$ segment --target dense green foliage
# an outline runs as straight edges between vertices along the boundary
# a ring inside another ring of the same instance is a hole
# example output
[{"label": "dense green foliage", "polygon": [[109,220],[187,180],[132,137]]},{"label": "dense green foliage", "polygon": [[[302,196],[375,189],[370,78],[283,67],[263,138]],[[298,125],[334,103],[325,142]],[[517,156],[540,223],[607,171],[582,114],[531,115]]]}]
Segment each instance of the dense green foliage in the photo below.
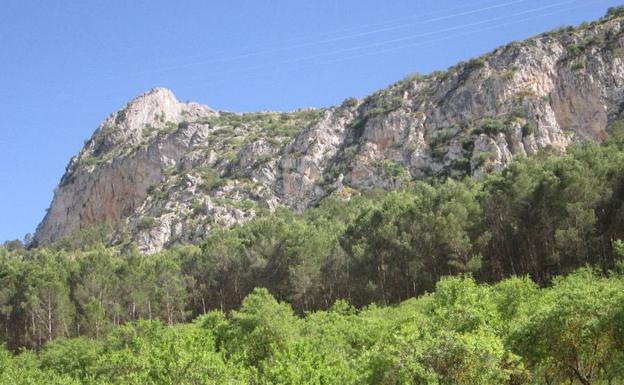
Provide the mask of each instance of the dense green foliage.
[{"label": "dense green foliage", "polygon": [[389,307],[370,306],[357,310],[344,301],[338,301],[328,310],[309,313],[303,318],[297,316],[289,305],[278,301],[265,289],[256,289],[243,300],[240,310],[225,314],[217,309],[199,317],[192,323],[167,327],[160,321],[138,321],[114,328],[108,336],[99,340],[86,338],[58,339],[49,343],[38,353],[24,352],[15,356],[0,348],[0,384],[369,384],[501,385],[506,384],[619,384],[624,380],[624,276],[614,272],[606,276],[588,269],[581,269],[555,280],[551,288],[539,289],[529,278],[512,278],[494,285],[478,284],[468,276],[441,279],[432,293]]},{"label": "dense green foliage", "polygon": [[374,303],[387,306],[432,291],[441,277],[469,273],[479,282],[497,282],[507,277],[529,275],[540,287],[549,284],[554,277],[586,265],[594,266],[604,273],[617,266],[623,244],[612,241],[624,238],[624,138],[617,132],[607,143],[573,148],[565,155],[544,154],[515,161],[504,172],[491,175],[479,181],[417,182],[395,192],[374,191],[345,200],[339,196],[331,197],[301,216],[284,209],[234,228],[213,231],[200,246],[180,246],[151,255],[141,255],[133,245],[106,247],[102,239],[106,231],[86,230],[46,247],[24,249],[18,241],[0,247],[0,337],[11,351],[24,347],[38,349],[56,338],[86,336],[102,340],[117,326],[142,319],[159,320],[168,325],[188,321],[215,309],[227,312],[240,306],[243,299],[256,287],[265,287],[276,299],[290,303],[297,314],[330,308],[341,298],[359,308]]},{"label": "dense green foliage", "polygon": [[[415,182],[395,192],[373,191],[360,195],[351,190],[348,202],[340,193],[300,216],[284,209],[233,228],[213,231],[201,245],[178,246],[152,255],[143,255],[127,240],[114,247],[107,246],[110,228],[90,228],[46,247],[24,248],[20,242],[9,242],[0,247],[0,334],[7,350],[0,353],[1,382],[46,383],[149,383],[384,384],[621,384],[624,367],[624,241],[624,163],[624,137],[618,129],[604,145],[589,144],[573,148],[564,155],[545,153],[513,162],[506,170],[479,180]],[[25,347],[35,351],[11,355]]]}]

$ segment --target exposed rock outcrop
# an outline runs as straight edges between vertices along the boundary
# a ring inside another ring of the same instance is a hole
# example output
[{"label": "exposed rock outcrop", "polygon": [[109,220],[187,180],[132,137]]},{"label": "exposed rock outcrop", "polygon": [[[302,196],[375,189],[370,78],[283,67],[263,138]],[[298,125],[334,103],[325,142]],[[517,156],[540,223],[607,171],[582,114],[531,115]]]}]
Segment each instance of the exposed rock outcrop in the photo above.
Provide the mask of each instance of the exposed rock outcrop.
[{"label": "exposed rock outcrop", "polygon": [[624,20],[610,17],[577,29],[564,29],[502,47],[485,56],[427,76],[411,76],[360,101],[348,98],[342,105],[320,110],[309,109],[285,113],[268,112],[247,114],[217,112],[195,103],[180,103],[169,90],[156,89],[142,95],[104,121],[77,157],[72,159],[35,238],[40,242],[55,240],[76,230],[106,221],[126,224],[131,236],[145,252],[155,252],[171,242],[192,242],[200,239],[215,226],[227,226],[253,218],[260,211],[286,206],[302,212],[337,189],[395,188],[409,180],[431,176],[478,177],[491,170],[504,168],[515,156],[531,155],[546,147],[561,152],[573,142],[606,139],[609,125],[621,116],[624,105]]}]

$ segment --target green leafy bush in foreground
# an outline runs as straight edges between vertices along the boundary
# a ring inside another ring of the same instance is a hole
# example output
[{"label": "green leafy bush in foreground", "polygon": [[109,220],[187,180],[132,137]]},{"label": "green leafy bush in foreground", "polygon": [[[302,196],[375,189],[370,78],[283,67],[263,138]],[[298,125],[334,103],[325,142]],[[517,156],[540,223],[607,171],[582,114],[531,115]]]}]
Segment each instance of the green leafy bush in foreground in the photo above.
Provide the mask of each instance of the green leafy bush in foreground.
[{"label": "green leafy bush in foreground", "polygon": [[380,307],[373,305],[357,310],[344,301],[339,301],[329,310],[309,313],[304,317],[297,316],[289,305],[278,301],[265,289],[256,289],[245,298],[240,309],[229,313],[213,311],[199,317],[193,323],[167,326],[160,322],[144,320],[117,327],[104,339],[58,339],[48,344],[38,353],[24,352],[14,356],[0,349],[0,384],[437,384],[475,385],[480,384],[618,384],[624,382],[624,277],[614,272],[606,276],[585,268],[556,279],[551,287],[540,289],[528,278],[514,277],[493,285],[478,284],[468,276],[441,279],[432,293],[405,301],[396,306]]}]

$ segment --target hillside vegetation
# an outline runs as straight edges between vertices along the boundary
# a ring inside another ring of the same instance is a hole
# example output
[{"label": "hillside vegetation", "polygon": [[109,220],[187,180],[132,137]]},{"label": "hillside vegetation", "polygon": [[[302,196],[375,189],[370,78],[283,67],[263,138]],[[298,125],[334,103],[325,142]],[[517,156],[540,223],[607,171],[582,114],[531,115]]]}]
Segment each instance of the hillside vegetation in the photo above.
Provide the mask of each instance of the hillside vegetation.
[{"label": "hillside vegetation", "polygon": [[[614,354],[622,354],[622,276],[608,272],[622,267],[624,222],[624,134],[617,123],[612,137],[603,144],[577,145],[561,156],[547,152],[514,161],[507,169],[479,180],[417,182],[395,192],[374,191],[364,195],[328,197],[319,207],[300,215],[284,209],[231,228],[213,232],[200,246],[181,246],[150,255],[141,254],[132,244],[119,240],[120,246],[107,248],[109,229],[91,228],[43,248],[24,249],[18,241],[0,247],[0,322],[3,340],[12,351],[25,346],[42,352],[3,357],[8,378],[17,378],[14,370],[48,378],[48,368],[81,381],[130,381],[134,383],[172,383],[166,378],[201,378],[223,384],[226,377],[245,383],[425,383],[456,384],[535,383],[556,384],[568,377],[589,385],[593,379],[616,379],[620,369]],[[553,278],[588,264],[597,270],[578,270],[566,278]],[[486,285],[511,276],[532,278],[514,278],[492,286]],[[171,325],[195,319],[193,325]],[[445,279],[453,274],[464,278]],[[554,282],[552,288],[537,290]]]},{"label": "hillside vegetation", "polygon": [[266,289],[257,289],[245,298],[240,309],[227,315],[220,311],[211,311],[190,324],[167,327],[160,321],[140,321],[115,328],[107,337],[98,339],[59,339],[45,346],[39,354],[25,352],[14,357],[0,349],[0,384],[370,384],[451,384],[455,385],[542,384],[620,384],[624,379],[624,276],[613,272],[607,277],[582,269],[555,281],[551,288],[541,290],[527,278],[512,278],[494,285],[479,285],[469,276],[441,279],[433,293],[406,301],[395,307],[369,306],[358,311],[345,301],[338,301],[329,310],[310,313],[304,318],[297,317],[289,305],[275,300]]}]

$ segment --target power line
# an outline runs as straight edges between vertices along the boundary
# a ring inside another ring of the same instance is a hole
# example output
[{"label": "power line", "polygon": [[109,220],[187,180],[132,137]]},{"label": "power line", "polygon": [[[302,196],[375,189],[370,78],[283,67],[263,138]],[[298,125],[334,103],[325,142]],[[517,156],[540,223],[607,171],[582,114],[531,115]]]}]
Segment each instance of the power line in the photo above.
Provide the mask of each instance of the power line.
[{"label": "power line", "polygon": [[[362,54],[354,55],[348,57],[330,60],[314,64],[326,64],[351,60],[367,56],[390,52],[403,49],[416,47],[433,43],[471,35],[477,33],[492,30],[511,25],[518,24],[524,22],[561,13],[561,10],[559,10],[520,19],[487,27],[482,28],[464,33],[451,35],[440,38],[412,44],[399,46]],[[588,4],[584,4],[577,6],[568,8],[562,11],[569,11],[582,8],[604,2],[609,0],[595,0],[595,2]]]},{"label": "power line", "polygon": [[[384,21],[376,23],[347,28],[339,29],[322,33],[316,37],[321,37],[334,35],[340,33],[355,31],[367,28],[382,26],[406,20],[411,20],[417,18],[421,19],[427,17],[439,14],[446,14],[452,11],[469,8],[464,5],[461,6],[453,7],[423,14],[415,14],[398,18],[388,19]],[[286,40],[281,44],[290,42],[303,41],[307,40],[307,38],[300,37]],[[471,5],[477,5],[483,3],[490,3],[493,1],[483,1]],[[274,45],[278,43],[272,43],[264,45]]]},{"label": "power line", "polygon": [[[450,35],[435,39],[368,52],[363,53],[342,58],[337,58],[309,64],[298,65],[299,68],[333,63],[346,61],[368,56],[372,56],[380,54],[448,40],[498,28],[523,22],[559,13],[565,11],[569,11],[605,2],[610,0],[598,0],[594,1],[586,0],[580,5],[573,7],[556,11],[519,19],[513,21],[462,33]],[[269,69],[276,69],[280,71],[285,70],[282,68],[276,68],[277,65],[294,63],[298,63],[318,57],[315,54],[314,57],[309,56],[271,63],[259,66],[251,67],[235,70],[216,72],[211,72],[208,77],[219,77],[211,82],[227,80],[222,77],[224,75],[250,72]],[[532,9],[509,15],[506,17],[512,17],[573,3],[581,0],[569,0],[542,7]],[[368,46],[362,46],[349,48],[345,51],[352,51],[372,47]],[[188,78],[185,80],[194,81],[201,81],[204,76],[194,79]],[[476,23],[470,23],[453,29],[461,29],[462,27],[471,26]],[[333,52],[324,54],[322,56],[334,55],[338,53],[334,50]],[[503,17],[499,17],[488,20],[490,21],[503,19]],[[371,45],[374,47],[378,46],[383,43],[378,43]],[[435,32],[437,33],[448,32],[445,30]],[[482,21],[475,24],[482,24],[487,21]],[[109,95],[114,94],[110,92],[105,92]],[[398,40],[407,40],[405,38]],[[263,75],[267,75],[266,71]]]},{"label": "power line", "polygon": [[[396,46],[370,52],[367,52],[342,58],[338,58],[309,64],[300,66],[298,68],[322,65],[347,61],[356,59],[368,56],[372,56],[389,52],[426,45],[471,35],[478,33],[497,29],[503,27],[522,23],[528,21],[557,14],[561,12],[570,11],[583,8],[608,1],[610,0],[596,0],[591,2],[559,10],[517,19],[503,23],[499,23],[491,26],[481,28],[466,32],[453,34],[438,38],[405,45]],[[260,66],[239,71],[230,71],[230,73],[242,72],[258,70],[269,68],[275,69],[275,66],[269,66],[259,67]],[[211,74],[217,76],[222,74]],[[278,69],[281,71],[284,69]]]},{"label": "power line", "polygon": [[[512,14],[483,20],[446,28],[408,36],[383,41],[374,43],[335,50],[327,52],[304,56],[261,65],[237,70],[214,72],[212,74],[217,75],[221,75],[237,73],[262,69],[271,68],[278,65],[295,63],[350,52],[366,49],[386,46],[389,44],[398,43],[438,34],[456,31],[497,21],[512,17],[520,16],[577,2],[582,0],[568,0],[545,6],[539,7]],[[597,0],[594,4],[598,2],[607,1],[605,0]]]},{"label": "power line", "polygon": [[[281,47],[239,54],[221,58],[214,58],[212,59],[148,70],[138,72],[137,74],[156,73],[182,69],[200,65],[221,63],[253,57],[282,52],[300,48],[310,47],[343,41],[371,35],[403,29],[415,25],[415,23],[403,23],[405,24],[395,25],[388,27],[341,36],[300,43],[288,46]],[[452,14],[419,21],[420,26],[421,25],[452,19],[457,17],[466,16],[504,7],[528,1],[529,0],[514,0],[506,2]],[[374,24],[374,26],[389,24],[389,22]],[[395,19],[398,20],[403,20],[411,18]],[[455,10],[461,7],[456,7]]]}]

